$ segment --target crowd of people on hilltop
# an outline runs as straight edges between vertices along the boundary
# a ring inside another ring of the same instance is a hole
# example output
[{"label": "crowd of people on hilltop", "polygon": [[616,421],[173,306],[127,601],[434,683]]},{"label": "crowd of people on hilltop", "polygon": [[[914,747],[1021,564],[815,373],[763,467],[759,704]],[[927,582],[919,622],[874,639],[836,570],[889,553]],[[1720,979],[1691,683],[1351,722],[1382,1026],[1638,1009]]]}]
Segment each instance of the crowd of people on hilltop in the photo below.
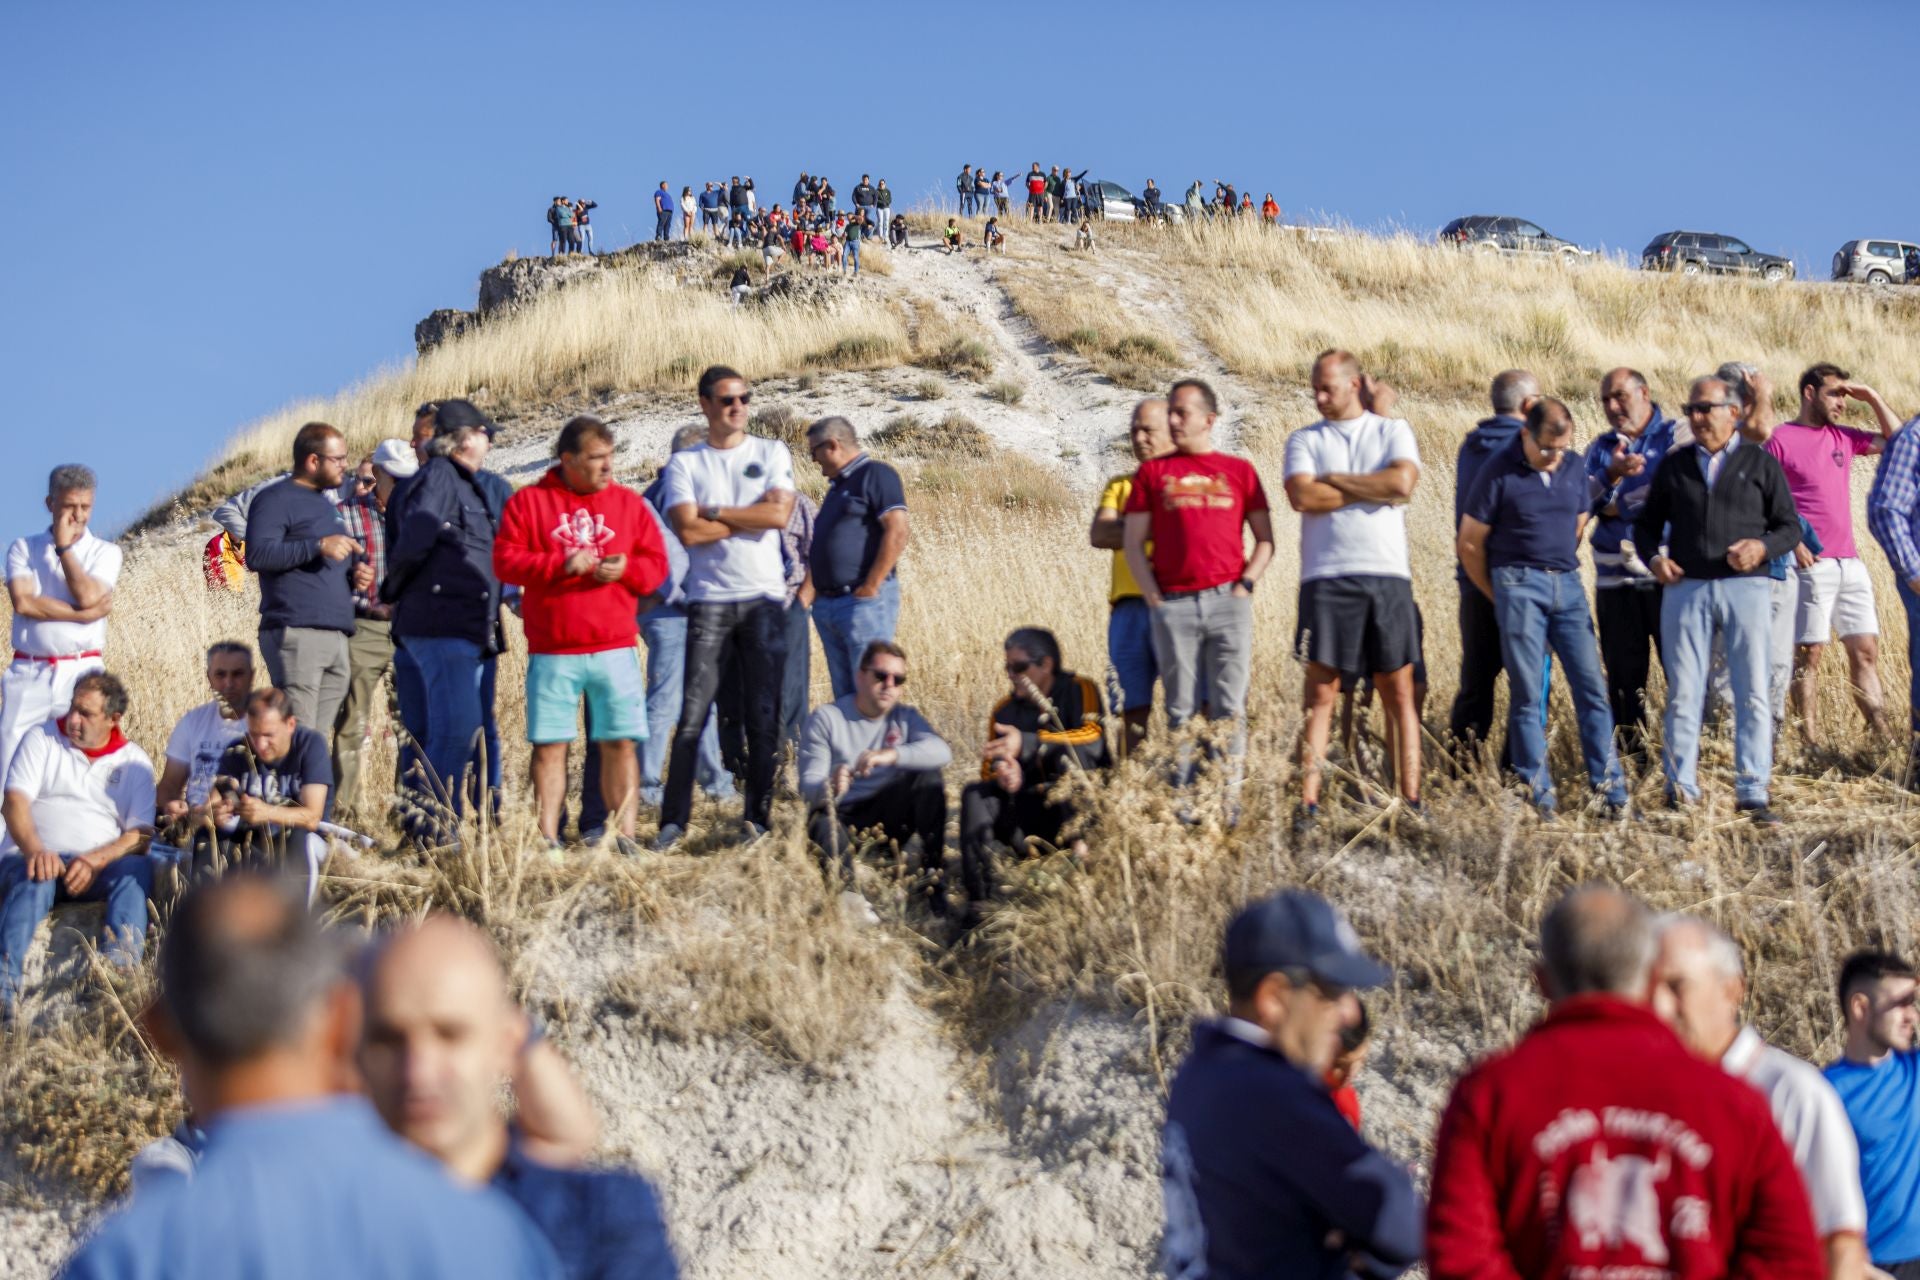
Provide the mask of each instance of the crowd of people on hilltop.
[{"label": "crowd of people on hilltop", "polygon": [[[282,1062],[294,1031],[267,1018],[240,1049],[192,1008],[239,957],[300,940],[329,850],[383,808],[416,846],[460,846],[463,815],[504,805],[496,665],[517,625],[529,654],[522,697],[537,829],[557,858],[575,837],[639,856],[638,808],[657,805],[656,851],[685,848],[696,788],[742,803],[736,842],[766,837],[790,755],[809,840],[850,918],[871,920],[856,871],[869,852],[897,850],[923,910],[963,941],[1006,890],[1005,858],[1088,848],[1088,791],[1150,735],[1157,685],[1180,792],[1217,786],[1229,824],[1239,822],[1257,590],[1276,559],[1268,492],[1254,463],[1212,447],[1220,406],[1209,384],[1189,377],[1136,406],[1128,434],[1137,466],[1102,491],[1088,538],[1112,557],[1107,662],[1119,733],[1109,740],[1108,689],[1032,619],[1011,629],[1002,647],[1004,688],[981,738],[959,750],[907,701],[910,658],[896,635],[911,537],[909,488],[841,416],[813,421],[802,441],[828,488],[817,506],[801,491],[788,445],[749,431],[753,387],[733,368],[711,366],[693,389],[703,423],[682,430],[645,493],[614,480],[615,429],[585,413],[565,422],[544,476],[519,490],[486,466],[496,426],[462,398],[422,404],[409,431],[356,460],[334,426],[309,422],[291,440],[289,473],[235,497],[242,533],[208,565],[217,585],[235,562],[259,580],[258,635],[213,645],[204,671],[211,696],[168,735],[162,771],[121,729],[130,694],[102,662],[122,555],[87,530],[96,484],[80,465],[52,472],[47,527],[8,548],[14,656],[0,681],[0,1006],[15,1011],[34,929],[59,900],[105,901],[108,959],[138,963],[157,874],[176,870],[195,885],[163,946],[161,978],[197,1113],[193,1082],[265,1052]],[[1559,811],[1546,748],[1550,654],[1560,657],[1596,814],[1632,816],[1623,759],[1646,754],[1645,676],[1655,655],[1667,672],[1661,766],[1669,806],[1698,803],[1701,724],[1716,699],[1731,702],[1737,808],[1770,827],[1773,747],[1791,704],[1815,734],[1821,648],[1839,634],[1853,698],[1873,732],[1891,727],[1876,674],[1876,602],[1853,535],[1848,479],[1854,456],[1882,454],[1866,510],[1920,638],[1920,439],[1871,388],[1824,362],[1802,373],[1794,421],[1774,422],[1769,378],[1733,363],[1688,384],[1681,423],[1663,415],[1643,374],[1617,368],[1598,387],[1610,428],[1581,454],[1571,411],[1522,369],[1492,379],[1491,416],[1462,441],[1456,493],[1462,676],[1449,727],[1462,762],[1491,745],[1490,682],[1509,680],[1505,764],[1546,822]],[[1479,1274],[1498,1255],[1527,1275],[1631,1263],[1699,1276],[1742,1250],[1786,1260],[1748,1273],[1806,1275],[1805,1191],[1782,1172],[1784,1147],[1696,1071],[1633,1000],[1647,991],[1645,913],[1618,893],[1563,903],[1542,939],[1555,1013],[1512,1055],[1464,1080],[1443,1131],[1427,1252],[1435,1276]],[[1174,1086],[1169,1133],[1169,1251],[1195,1274],[1331,1274],[1356,1249],[1389,1270],[1420,1252],[1411,1193],[1320,1116],[1318,1094],[1261,1095],[1286,1141],[1220,1101],[1283,1058],[1309,1088],[1366,978],[1344,924],[1291,897],[1228,937],[1226,970],[1237,1021],[1195,1043],[1197,1087]],[[1347,696],[1381,704],[1396,808],[1422,817],[1424,663],[1403,514],[1424,466],[1394,391],[1333,349],[1312,363],[1317,420],[1287,437],[1282,489],[1299,518],[1297,623],[1289,649],[1305,666],[1296,839],[1317,838],[1336,709]],[[1875,1261],[1905,1264],[1914,1162],[1876,1155],[1913,1028],[1907,977],[1905,1038],[1831,1073],[1861,1130],[1868,1203],[1900,1221],[1866,1228]],[[402,747],[397,778],[375,782],[362,764],[371,711],[390,677]],[[211,1127],[203,1167],[234,1178],[264,1143],[305,1140],[264,1118],[254,1140]],[[469,1179],[513,1179],[517,1148],[490,1140]],[[833,700],[809,709],[811,635],[824,653]],[[1327,1173],[1324,1194],[1281,1172],[1284,1148]],[[1577,567],[1581,540],[1591,540],[1601,579],[1591,606]],[[953,806],[943,774],[958,753],[978,763]],[[1583,1059],[1588,1036],[1595,1070],[1542,1074],[1524,1063]],[[571,795],[567,753],[585,729],[582,791]],[[341,1149],[375,1138],[371,1122],[341,1120]],[[275,892],[234,872],[292,876],[293,898]],[[344,1013],[304,1054],[349,1042]],[[1853,402],[1872,410],[1877,431],[1842,425]],[[1617,1051],[1661,1071],[1598,1070]],[[1375,1189],[1342,1202],[1337,1170]],[[1680,1094],[1664,1112],[1636,1080]],[[1876,987],[1858,1016],[1884,1015]],[[1920,733],[1920,674],[1909,700]],[[824,181],[801,204],[833,200]]]}]

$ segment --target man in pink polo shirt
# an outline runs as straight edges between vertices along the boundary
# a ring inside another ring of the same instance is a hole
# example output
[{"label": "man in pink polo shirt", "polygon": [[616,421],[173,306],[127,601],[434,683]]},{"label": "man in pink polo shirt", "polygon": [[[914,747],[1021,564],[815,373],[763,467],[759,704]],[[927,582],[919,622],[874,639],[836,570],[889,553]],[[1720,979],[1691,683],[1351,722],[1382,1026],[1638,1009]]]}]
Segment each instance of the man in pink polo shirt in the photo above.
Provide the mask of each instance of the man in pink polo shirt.
[{"label": "man in pink polo shirt", "polygon": [[[1799,592],[1795,634],[1797,645],[1792,691],[1806,742],[1817,745],[1817,675],[1821,654],[1836,632],[1847,654],[1854,699],[1876,736],[1888,733],[1877,666],[1877,620],[1871,582],[1854,540],[1850,489],[1851,463],[1860,454],[1879,454],[1902,423],[1873,388],[1852,381],[1848,372],[1831,363],[1819,363],[1805,371],[1799,381],[1801,404],[1797,420],[1776,426],[1764,446],[1781,464],[1797,509],[1816,533],[1823,550],[1815,557],[1804,545],[1795,552]],[[1865,401],[1878,419],[1878,433],[1839,425],[1849,399]]]}]

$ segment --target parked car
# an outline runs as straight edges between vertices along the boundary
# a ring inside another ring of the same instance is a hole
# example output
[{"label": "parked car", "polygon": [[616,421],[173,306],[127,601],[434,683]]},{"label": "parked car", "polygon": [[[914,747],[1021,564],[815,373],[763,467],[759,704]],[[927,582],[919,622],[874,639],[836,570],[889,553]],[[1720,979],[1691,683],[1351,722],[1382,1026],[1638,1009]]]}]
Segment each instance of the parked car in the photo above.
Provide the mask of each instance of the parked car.
[{"label": "parked car", "polygon": [[[1138,199],[1130,190],[1118,183],[1102,180],[1094,180],[1083,183],[1090,212],[1097,213],[1106,220],[1121,221],[1132,221],[1143,217]],[[1160,210],[1163,219],[1173,223],[1183,222],[1185,218],[1184,206],[1168,199],[1163,188]]]},{"label": "parked car", "polygon": [[1796,274],[1792,261],[1782,256],[1760,253],[1737,238],[1716,233],[1673,231],[1656,236],[1643,250],[1641,265],[1643,269],[1676,271],[1687,276],[1707,273],[1757,275],[1769,281],[1790,280]]},{"label": "parked car", "polygon": [[1844,243],[1833,257],[1831,279],[1880,285],[1902,282],[1906,279],[1906,265],[1909,255],[1920,254],[1920,245],[1905,241],[1859,239]]},{"label": "parked car", "polygon": [[1569,256],[1584,256],[1593,252],[1549,233],[1527,220],[1515,217],[1487,215],[1473,215],[1454,219],[1439,232],[1439,241],[1460,247],[1511,253],[1557,253]]}]

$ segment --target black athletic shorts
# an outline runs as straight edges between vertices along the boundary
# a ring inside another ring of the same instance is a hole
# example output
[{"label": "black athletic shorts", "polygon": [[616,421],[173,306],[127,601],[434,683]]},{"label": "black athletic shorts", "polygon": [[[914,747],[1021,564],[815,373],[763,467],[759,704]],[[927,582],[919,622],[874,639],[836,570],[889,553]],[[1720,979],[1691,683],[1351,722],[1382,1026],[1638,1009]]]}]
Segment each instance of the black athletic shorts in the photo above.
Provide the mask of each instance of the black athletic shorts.
[{"label": "black athletic shorts", "polygon": [[1301,585],[1294,650],[1308,661],[1351,675],[1391,673],[1421,659],[1419,619],[1409,579],[1379,575],[1311,579]]}]

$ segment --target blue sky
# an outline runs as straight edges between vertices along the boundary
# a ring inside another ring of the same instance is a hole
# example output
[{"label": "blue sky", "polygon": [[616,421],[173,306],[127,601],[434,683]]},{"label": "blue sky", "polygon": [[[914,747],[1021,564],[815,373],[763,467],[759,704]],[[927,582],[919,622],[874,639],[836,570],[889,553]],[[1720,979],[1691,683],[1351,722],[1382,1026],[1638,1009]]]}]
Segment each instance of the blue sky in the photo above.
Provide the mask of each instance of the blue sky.
[{"label": "blue sky", "polygon": [[195,474],[243,424],[289,401],[331,390],[411,356],[411,324],[435,306],[472,306],[477,273],[509,251],[544,252],[543,207],[554,193],[594,197],[603,245],[647,235],[646,192],[742,171],[784,198],[798,170],[826,171],[844,191],[868,170],[912,200],[947,190],[962,161],[1003,168],[1070,162],[1135,187],[1149,173],[1170,189],[1222,176],[1297,213],[1431,229],[1461,212],[1519,213],[1568,238],[1635,251],[1657,232],[1682,227],[1727,231],[1823,275],[1834,247],[1853,235],[1920,236],[1920,177],[1896,141],[1915,116],[1897,64],[1904,13],[1893,3],[1502,4],[1165,2],[769,4],[345,3],[11,5],[0,49],[0,236],[12,248],[0,332],[11,423],[0,490],[8,537],[36,526],[45,471],[59,461],[86,460],[102,474],[101,525],[114,527]]}]

